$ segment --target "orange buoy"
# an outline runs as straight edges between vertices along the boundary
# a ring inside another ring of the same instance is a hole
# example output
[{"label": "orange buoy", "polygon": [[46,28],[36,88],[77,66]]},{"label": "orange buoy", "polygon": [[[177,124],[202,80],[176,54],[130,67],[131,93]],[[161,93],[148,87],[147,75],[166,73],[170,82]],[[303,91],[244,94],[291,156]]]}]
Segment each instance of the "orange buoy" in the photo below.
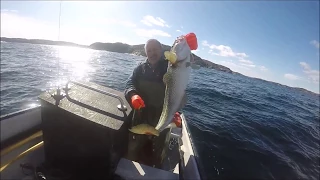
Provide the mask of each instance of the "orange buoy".
[{"label": "orange buoy", "polygon": [[186,35],[185,36],[187,42],[191,50],[196,50],[198,47],[197,38],[195,34],[191,32],[192,33],[189,33]]}]

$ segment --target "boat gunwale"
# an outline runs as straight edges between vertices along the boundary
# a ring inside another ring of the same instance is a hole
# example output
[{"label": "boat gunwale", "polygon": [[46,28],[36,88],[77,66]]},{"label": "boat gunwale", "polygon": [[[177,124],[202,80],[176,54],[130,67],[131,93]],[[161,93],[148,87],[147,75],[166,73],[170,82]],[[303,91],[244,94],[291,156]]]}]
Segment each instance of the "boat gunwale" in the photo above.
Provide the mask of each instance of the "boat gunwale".
[{"label": "boat gunwale", "polygon": [[[27,137],[40,130],[42,130],[41,125],[41,123],[40,123],[24,131],[10,137],[0,142],[1,144],[0,151],[1,149],[1,151],[10,146],[18,142],[26,137]],[[39,106],[24,109],[9,113],[0,117],[0,122],[5,122],[3,121],[9,120],[14,117],[33,112],[38,110],[41,109],[41,105],[37,105]]]},{"label": "boat gunwale", "polygon": [[184,117],[181,118],[184,120],[184,124],[186,132],[188,133],[187,136],[189,140],[192,150],[193,156],[196,162],[197,166],[197,170],[201,180],[207,179],[206,175],[205,177],[205,172],[203,167],[202,162],[200,159],[198,151],[196,148],[192,138],[192,136],[189,126],[188,121],[187,121],[184,113],[180,114]]},{"label": "boat gunwale", "polygon": [[11,118],[18,115],[22,115],[22,114],[30,112],[35,111],[41,108],[41,105],[38,105],[34,107],[27,108],[13,112],[3,115],[0,116],[0,121],[3,121]]}]

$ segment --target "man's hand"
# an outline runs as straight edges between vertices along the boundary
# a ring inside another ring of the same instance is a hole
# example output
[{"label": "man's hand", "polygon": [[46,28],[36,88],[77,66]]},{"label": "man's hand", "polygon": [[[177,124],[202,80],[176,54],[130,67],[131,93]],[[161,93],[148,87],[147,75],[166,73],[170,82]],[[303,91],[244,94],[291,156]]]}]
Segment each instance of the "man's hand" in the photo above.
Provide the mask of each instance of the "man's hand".
[{"label": "man's hand", "polygon": [[142,99],[139,95],[133,95],[131,98],[131,102],[133,107],[135,110],[139,110],[141,108],[145,107],[144,101]]}]

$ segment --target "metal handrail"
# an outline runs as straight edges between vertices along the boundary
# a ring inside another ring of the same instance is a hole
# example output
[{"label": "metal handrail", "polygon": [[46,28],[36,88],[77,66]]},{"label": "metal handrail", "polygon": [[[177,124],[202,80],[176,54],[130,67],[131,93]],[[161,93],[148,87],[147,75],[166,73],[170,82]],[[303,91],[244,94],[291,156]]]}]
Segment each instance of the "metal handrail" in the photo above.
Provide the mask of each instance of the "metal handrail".
[{"label": "metal handrail", "polygon": [[116,107],[121,111],[126,111],[127,109],[127,108],[124,104],[123,100],[118,95],[114,94],[101,90],[91,87],[81,83],[69,80],[66,85],[66,91],[68,88],[69,83],[71,83],[75,84],[79,86],[81,86],[94,91],[110,96],[115,98],[119,100],[120,102],[120,104]]}]

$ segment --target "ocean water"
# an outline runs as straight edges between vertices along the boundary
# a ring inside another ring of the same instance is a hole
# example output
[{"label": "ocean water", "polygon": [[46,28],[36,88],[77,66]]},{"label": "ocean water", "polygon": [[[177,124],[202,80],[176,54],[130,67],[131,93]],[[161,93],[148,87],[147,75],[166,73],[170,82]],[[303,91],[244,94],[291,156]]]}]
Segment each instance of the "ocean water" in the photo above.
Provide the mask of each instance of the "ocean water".
[{"label": "ocean water", "polygon": [[[188,102],[183,111],[186,115],[189,126],[205,175],[209,179],[286,179],[290,180],[297,179],[319,179],[319,144],[320,140],[319,129],[319,96],[314,95],[255,79],[239,75],[234,75],[208,69],[202,68],[192,72],[189,86],[187,90]],[[144,61],[144,57],[79,48],[56,46],[1,42],[1,115],[2,115],[33,106],[38,103],[37,96],[44,91],[64,84],[67,79],[91,81],[123,92],[126,80],[139,62]]]}]

